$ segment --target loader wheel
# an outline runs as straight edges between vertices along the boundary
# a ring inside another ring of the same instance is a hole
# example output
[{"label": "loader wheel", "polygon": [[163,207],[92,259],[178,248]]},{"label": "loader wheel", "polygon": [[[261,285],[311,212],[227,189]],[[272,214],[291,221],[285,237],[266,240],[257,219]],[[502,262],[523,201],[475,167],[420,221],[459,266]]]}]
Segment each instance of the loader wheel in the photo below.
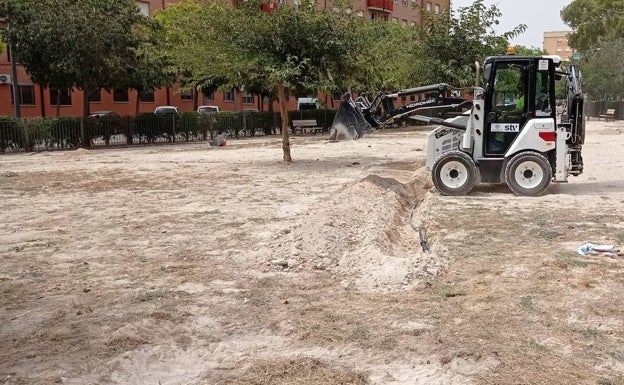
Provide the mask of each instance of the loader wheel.
[{"label": "loader wheel", "polygon": [[531,151],[520,153],[512,157],[507,164],[505,168],[505,182],[515,195],[538,196],[542,194],[549,185],[552,179],[552,168],[547,158],[536,152]]},{"label": "loader wheel", "polygon": [[437,190],[443,195],[465,195],[472,190],[476,182],[476,167],[475,163],[469,155],[460,151],[449,151],[438,158],[435,162],[432,168],[432,176],[433,182]]}]

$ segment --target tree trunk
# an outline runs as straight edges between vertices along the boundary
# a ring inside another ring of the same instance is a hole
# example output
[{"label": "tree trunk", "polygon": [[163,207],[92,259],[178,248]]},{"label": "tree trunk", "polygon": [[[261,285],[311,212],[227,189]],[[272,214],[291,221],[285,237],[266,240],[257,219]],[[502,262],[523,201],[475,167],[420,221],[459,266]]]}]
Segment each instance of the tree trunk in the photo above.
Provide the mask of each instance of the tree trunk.
[{"label": "tree trunk", "polygon": [[83,117],[86,118],[90,115],[90,103],[89,101],[90,89],[88,86],[84,86],[83,89]]},{"label": "tree trunk", "polygon": [[88,87],[83,87],[83,117],[80,122],[80,133],[82,141],[82,147],[85,148],[91,147],[91,137],[89,128],[85,126],[86,119],[90,114],[90,107],[89,96],[90,92]]},{"label": "tree trunk", "polygon": [[46,116],[45,101],[44,96],[45,98],[44,91],[44,87],[43,85],[39,85],[39,96],[41,103],[41,116],[45,118]]},{"label": "tree trunk", "polygon": [[288,116],[286,94],[284,86],[280,83],[278,86],[278,95],[280,110],[282,121],[281,128],[282,134],[282,138],[283,160],[287,162],[292,162],[290,151],[289,134],[289,121]]},{"label": "tree trunk", "polygon": [[56,103],[56,117],[60,117],[60,89],[57,88]]},{"label": "tree trunk", "polygon": [[140,98],[141,90],[137,89],[137,94],[135,104],[135,116],[139,114],[140,108]]}]

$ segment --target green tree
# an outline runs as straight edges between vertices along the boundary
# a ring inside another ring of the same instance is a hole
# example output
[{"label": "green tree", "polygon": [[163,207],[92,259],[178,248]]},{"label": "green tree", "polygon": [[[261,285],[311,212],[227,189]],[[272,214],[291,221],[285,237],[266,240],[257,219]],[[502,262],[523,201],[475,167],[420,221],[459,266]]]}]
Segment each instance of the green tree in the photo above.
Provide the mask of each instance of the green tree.
[{"label": "green tree", "polygon": [[537,56],[548,55],[547,51],[541,48],[532,47],[528,47],[520,45],[516,45],[515,48],[517,55],[522,56]]},{"label": "green tree", "polygon": [[581,52],[587,52],[599,46],[602,41],[613,41],[624,38],[624,2],[620,0],[574,0],[561,11],[561,19],[574,30],[569,37],[569,45]]},{"label": "green tree", "polygon": [[624,49],[624,39],[620,39],[606,44],[587,55],[582,56],[578,64],[583,76],[583,91],[589,95],[592,99],[605,100],[612,100],[616,99],[621,100],[624,95],[624,63],[621,59],[621,54]]},{"label": "green tree", "polygon": [[509,44],[509,40],[525,31],[527,26],[521,24],[509,31],[499,35],[493,30],[501,15],[500,10],[494,5],[487,7],[483,4],[483,0],[477,0],[471,6],[459,8],[457,12],[447,10],[437,15],[429,12],[423,12],[423,23],[419,28],[419,37],[416,57],[411,77],[414,82],[423,84],[444,83],[459,86],[468,86],[474,84],[474,63],[483,61],[485,57],[504,53]]},{"label": "green tree", "polygon": [[126,63],[127,77],[121,81],[122,86],[134,89],[138,92],[135,108],[135,114],[139,114],[140,100],[140,95],[144,92],[153,92],[158,88],[165,86],[170,86],[176,81],[177,73],[172,68],[167,56],[160,53],[158,45],[159,37],[162,33],[160,24],[150,20],[135,30],[135,34],[140,38],[140,45],[135,49],[135,53],[132,57],[130,62]]},{"label": "green tree", "polygon": [[236,74],[240,72],[237,61],[228,61],[235,58],[228,49],[229,45],[220,29],[225,24],[221,17],[226,17],[228,7],[225,2],[211,1],[181,0],[180,2],[170,5],[166,10],[157,12],[154,18],[159,23],[158,42],[148,53],[152,61],[159,61],[166,64],[162,67],[165,72],[175,76],[180,83],[182,89],[191,89],[198,92],[216,91],[220,88],[231,88],[234,83],[240,87]]},{"label": "green tree", "polygon": [[351,19],[338,12],[327,10],[316,11],[313,2],[303,1],[299,8],[284,6],[269,14],[258,12],[253,8],[239,7],[236,11],[238,16],[232,26],[234,43],[240,49],[246,68],[241,73],[244,79],[252,79],[259,77],[267,87],[277,91],[282,118],[283,150],[284,161],[291,161],[288,127],[287,100],[290,94],[297,96],[320,91],[332,91],[336,84],[335,78],[349,71],[353,54],[359,48],[355,35],[349,27]]},{"label": "green tree", "polygon": [[362,18],[350,19],[350,29],[355,32],[353,36],[351,55],[350,59],[335,79],[337,91],[345,91],[354,89],[370,91],[383,90],[394,90],[413,86],[409,80],[409,75],[412,68],[416,51],[417,32],[415,28],[396,23],[387,22],[382,20],[372,21]]},{"label": "green tree", "polygon": [[360,45],[350,17],[342,12],[316,10],[312,1],[302,1],[299,6],[281,6],[275,11],[270,13],[260,12],[260,1],[244,2],[235,7],[230,7],[220,2],[183,0],[179,4],[169,7],[156,17],[164,27],[163,47],[173,62],[176,69],[190,73],[189,77],[198,81],[220,79],[224,80],[221,87],[244,86],[248,89],[264,88],[267,94],[275,94],[280,105],[283,156],[285,161],[292,161],[289,142],[287,105],[288,97],[335,89],[339,77],[351,69],[353,59]]},{"label": "green tree", "polygon": [[34,82],[46,86],[60,89],[76,87],[84,92],[84,116],[89,114],[88,94],[101,88],[108,89],[127,86],[129,79],[129,64],[137,62],[136,53],[141,41],[134,31],[148,21],[147,17],[142,16],[134,0],[0,0],[0,15],[9,19],[11,27],[7,37],[14,43],[22,63]]}]

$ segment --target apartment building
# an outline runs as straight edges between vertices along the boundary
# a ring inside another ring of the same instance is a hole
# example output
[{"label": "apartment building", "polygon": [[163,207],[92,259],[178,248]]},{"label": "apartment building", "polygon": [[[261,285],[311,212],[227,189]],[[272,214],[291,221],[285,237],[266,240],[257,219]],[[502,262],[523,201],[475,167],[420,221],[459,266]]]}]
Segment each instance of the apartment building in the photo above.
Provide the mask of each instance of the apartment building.
[{"label": "apartment building", "polygon": [[[134,90],[114,90],[110,92],[103,90],[89,95],[90,111],[114,111],[121,115],[135,115],[138,100],[138,113],[153,112],[157,106],[166,105],[178,106],[181,111],[192,111],[199,105],[218,105],[222,111],[241,111],[247,109],[269,110],[270,106],[259,96],[235,89],[213,92],[182,91],[178,86],[160,88],[152,93],[140,94]],[[15,79],[12,75],[12,68],[10,60],[10,51],[7,49],[0,53],[0,116],[5,115],[12,116],[14,112],[12,82],[17,82],[21,99],[21,115],[27,117],[41,116],[46,117],[59,115],[64,116],[81,116],[83,109],[83,93],[78,90],[60,90],[43,87],[33,82],[20,64],[16,63],[17,75]],[[421,9],[438,14],[450,6],[450,0],[355,0],[352,11],[358,16],[373,20],[384,20],[412,26],[422,21]],[[144,15],[151,15],[178,0],[141,0],[136,3]],[[300,0],[268,0],[267,10],[287,4],[297,6]],[[327,106],[338,105],[334,101],[335,96],[327,95],[322,99]],[[330,0],[319,0],[318,7],[326,9],[332,6]],[[291,108],[296,108],[296,101],[292,99]]]},{"label": "apartment building", "polygon": [[573,55],[576,52],[568,46],[568,35],[573,31],[550,31],[548,32],[544,32],[543,37],[543,48],[548,54],[560,56],[563,60],[569,60]]}]

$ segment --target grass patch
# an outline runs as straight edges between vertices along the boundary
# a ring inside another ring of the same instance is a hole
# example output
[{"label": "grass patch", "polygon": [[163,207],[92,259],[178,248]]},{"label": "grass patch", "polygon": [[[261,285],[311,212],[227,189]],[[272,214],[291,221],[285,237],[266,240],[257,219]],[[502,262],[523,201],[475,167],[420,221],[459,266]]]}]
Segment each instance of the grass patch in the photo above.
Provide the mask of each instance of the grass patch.
[{"label": "grass patch", "polygon": [[524,308],[531,310],[533,307],[533,300],[531,296],[522,296],[520,300],[520,305]]},{"label": "grass patch", "polygon": [[543,239],[550,240],[555,239],[563,235],[559,232],[554,230],[548,229],[541,229],[537,231],[537,236]]},{"label": "grass patch", "polygon": [[572,251],[561,251],[555,255],[556,263],[559,267],[566,268],[571,267],[584,268],[596,263],[585,260],[579,257],[579,255]]},{"label": "grass patch", "polygon": [[222,382],[228,385],[306,385],[312,384],[319,385],[363,385],[368,384],[366,377],[362,374],[356,372],[349,369],[335,366],[331,366],[327,363],[317,359],[307,358],[300,359],[269,361],[264,360],[252,362],[247,368],[244,374],[234,379]]}]

